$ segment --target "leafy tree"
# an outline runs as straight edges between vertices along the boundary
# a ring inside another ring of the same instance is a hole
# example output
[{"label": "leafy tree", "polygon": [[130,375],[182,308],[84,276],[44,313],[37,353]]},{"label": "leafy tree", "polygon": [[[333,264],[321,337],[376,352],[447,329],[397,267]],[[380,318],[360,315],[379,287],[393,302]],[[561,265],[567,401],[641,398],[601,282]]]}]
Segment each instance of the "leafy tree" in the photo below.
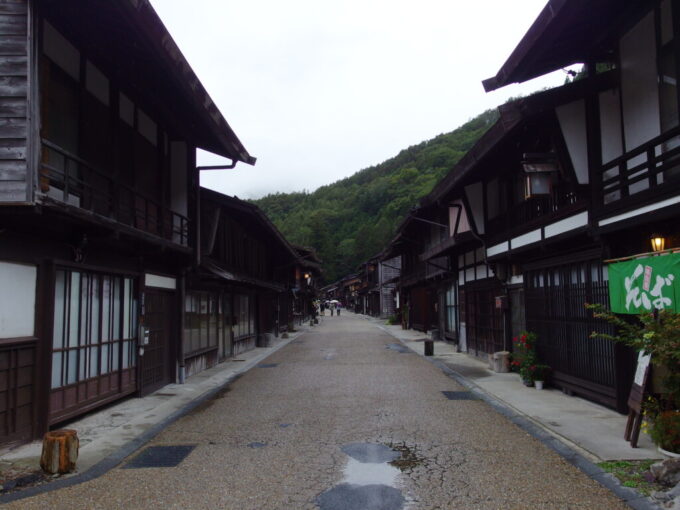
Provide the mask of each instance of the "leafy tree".
[{"label": "leafy tree", "polygon": [[410,210],[447,174],[478,139],[499,118],[496,109],[482,113],[451,133],[442,134],[401,151],[394,157],[380,164],[360,170],[353,175],[317,189],[313,192],[275,193],[253,201],[264,211],[290,242],[315,248],[323,262],[326,282],[332,282],[349,273],[353,273],[360,264],[381,251],[393,237],[396,229]]}]

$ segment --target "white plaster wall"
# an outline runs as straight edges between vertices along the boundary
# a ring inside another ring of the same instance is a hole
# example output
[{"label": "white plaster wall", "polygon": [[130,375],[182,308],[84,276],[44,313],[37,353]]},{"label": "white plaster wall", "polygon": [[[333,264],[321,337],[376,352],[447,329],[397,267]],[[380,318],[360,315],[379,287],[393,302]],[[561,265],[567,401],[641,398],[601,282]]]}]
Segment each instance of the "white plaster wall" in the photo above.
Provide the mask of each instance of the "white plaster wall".
[{"label": "white plaster wall", "polygon": [[481,182],[476,183],[472,184],[465,187],[466,196],[471,208],[472,217],[478,234],[485,234],[484,223],[483,198],[483,186]]},{"label": "white plaster wall", "polygon": [[175,278],[147,273],[145,275],[145,286],[148,287],[162,288],[164,289],[175,290],[177,287],[177,283]]},{"label": "white plaster wall", "polygon": [[644,18],[623,37],[620,42],[621,82],[621,90],[623,106],[623,117],[625,149],[630,150],[659,135],[660,131],[659,99],[658,92],[656,58],[656,47],[653,12]]},{"label": "white plaster wall", "polygon": [[55,63],[74,79],[80,81],[80,53],[76,47],[72,44],[48,22],[44,20],[43,29],[43,43],[44,53]]},{"label": "white plaster wall", "polygon": [[187,157],[188,155],[186,143],[181,141],[174,141],[170,143],[171,186],[171,207],[173,211],[186,217],[188,213],[187,182]]},{"label": "white plaster wall", "polygon": [[561,106],[555,109],[567,147],[579,184],[588,184],[589,180],[588,169],[585,102],[584,100],[579,100]]},{"label": "white plaster wall", "polygon": [[450,236],[453,236],[459,209],[460,209],[460,216],[457,233],[461,233],[470,231],[470,225],[466,209],[464,205],[462,200],[457,200],[452,203],[459,207],[449,207],[449,230]]},{"label": "white plaster wall", "polygon": [[105,105],[109,106],[109,79],[96,67],[88,60],[86,63],[86,87],[89,92]]},{"label": "white plaster wall", "polygon": [[13,338],[34,336],[37,270],[36,266],[11,263],[0,262],[0,338]]},{"label": "white plaster wall", "polygon": [[600,115],[602,158],[602,163],[606,163],[622,155],[623,153],[623,145],[621,129],[621,112],[620,95],[618,89],[613,89],[600,93],[599,98]]}]

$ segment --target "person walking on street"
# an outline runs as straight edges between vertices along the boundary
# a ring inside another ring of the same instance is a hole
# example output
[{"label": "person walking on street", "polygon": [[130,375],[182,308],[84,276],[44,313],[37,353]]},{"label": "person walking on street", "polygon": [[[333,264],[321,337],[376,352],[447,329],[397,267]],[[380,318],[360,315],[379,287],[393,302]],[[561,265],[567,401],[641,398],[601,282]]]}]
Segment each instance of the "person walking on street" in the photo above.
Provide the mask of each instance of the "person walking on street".
[{"label": "person walking on street", "polygon": [[331,316],[335,315],[334,314],[335,307],[335,303],[330,303],[330,308]]}]

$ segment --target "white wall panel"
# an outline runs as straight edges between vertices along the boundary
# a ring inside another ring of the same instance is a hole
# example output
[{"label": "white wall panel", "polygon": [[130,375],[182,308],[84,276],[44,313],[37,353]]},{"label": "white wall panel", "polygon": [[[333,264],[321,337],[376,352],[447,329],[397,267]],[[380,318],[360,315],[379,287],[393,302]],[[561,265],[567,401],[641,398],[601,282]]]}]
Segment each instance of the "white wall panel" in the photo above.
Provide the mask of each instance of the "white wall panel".
[{"label": "white wall panel", "polygon": [[527,233],[512,239],[511,242],[511,248],[514,249],[536,242],[541,241],[541,228]]},{"label": "white wall panel", "polygon": [[470,205],[474,223],[478,234],[484,234],[485,230],[484,222],[483,193],[483,184],[479,182],[466,186],[465,189],[466,197]]},{"label": "white wall panel", "polygon": [[14,338],[35,336],[35,311],[37,270],[35,266],[11,263],[0,262],[0,338]]},{"label": "white wall panel", "polygon": [[177,289],[177,283],[175,278],[147,273],[145,275],[145,286],[150,287],[161,288],[173,290]]},{"label": "white wall panel", "polygon": [[586,128],[586,118],[585,103],[583,99],[561,106],[556,109],[558,119],[579,184],[588,184],[589,180],[588,169]]},{"label": "white wall panel", "polygon": [[552,237],[587,225],[588,223],[588,211],[583,212],[578,214],[564,219],[544,227],[544,234],[546,238]]},{"label": "white wall panel", "polygon": [[623,153],[623,145],[621,129],[621,112],[620,95],[618,88],[602,92],[599,96],[602,157],[602,163],[606,163],[622,155]]},{"label": "white wall panel", "polygon": [[656,60],[656,45],[653,12],[644,18],[623,37],[620,42],[621,82],[621,90],[623,106],[623,115],[625,150],[632,150],[660,134],[660,125],[658,83]]}]

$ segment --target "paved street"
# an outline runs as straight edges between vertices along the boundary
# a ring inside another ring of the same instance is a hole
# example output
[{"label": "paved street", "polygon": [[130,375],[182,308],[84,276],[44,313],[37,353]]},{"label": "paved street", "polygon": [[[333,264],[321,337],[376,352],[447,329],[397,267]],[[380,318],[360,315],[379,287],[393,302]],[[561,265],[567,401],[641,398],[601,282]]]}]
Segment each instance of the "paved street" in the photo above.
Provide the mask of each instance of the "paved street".
[{"label": "paved street", "polygon": [[116,508],[247,509],[401,509],[622,509],[628,507],[603,488],[479,400],[448,400],[443,391],[458,399],[470,395],[432,364],[404,349],[396,340],[364,319],[348,314],[337,317],[324,317],[318,327],[289,344],[226,388],[223,392],[165,430],[147,446],[195,446],[176,467],[130,468],[129,460],[94,481],[8,504],[6,508],[37,509],[112,509]]}]

